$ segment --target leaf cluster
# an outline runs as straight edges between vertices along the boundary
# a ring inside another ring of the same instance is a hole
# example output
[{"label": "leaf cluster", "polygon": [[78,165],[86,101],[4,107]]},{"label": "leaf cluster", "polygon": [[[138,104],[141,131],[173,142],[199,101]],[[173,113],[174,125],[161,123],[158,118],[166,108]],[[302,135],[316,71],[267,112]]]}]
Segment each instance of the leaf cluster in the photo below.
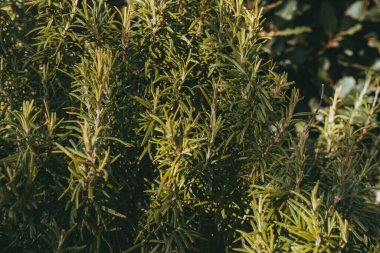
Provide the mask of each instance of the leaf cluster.
[{"label": "leaf cluster", "polygon": [[379,176],[379,78],[376,72],[370,72],[363,84],[344,96],[342,88],[338,86],[328,106],[311,113],[295,113],[300,97],[299,91],[288,81],[286,73],[279,73],[272,61],[265,60],[262,11],[257,1],[250,8],[244,0],[203,1],[147,0],[131,0],[117,6],[113,1],[78,1],[15,0],[1,2],[0,9],[0,156],[0,247],[5,252],[309,252],[378,252],[380,211],[374,200],[374,192]]}]

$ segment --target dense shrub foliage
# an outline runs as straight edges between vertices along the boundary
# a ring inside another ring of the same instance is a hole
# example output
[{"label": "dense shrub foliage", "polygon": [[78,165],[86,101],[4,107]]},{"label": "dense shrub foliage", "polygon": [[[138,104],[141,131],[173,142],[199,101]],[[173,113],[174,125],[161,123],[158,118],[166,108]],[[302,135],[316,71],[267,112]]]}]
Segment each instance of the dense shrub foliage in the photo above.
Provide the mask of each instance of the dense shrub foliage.
[{"label": "dense shrub foliage", "polygon": [[312,113],[294,113],[300,97],[299,92],[263,55],[264,38],[259,3],[247,3],[241,0],[182,1],[166,0],[134,0],[120,5],[113,2],[68,0],[58,1],[32,0],[1,1],[0,12],[0,246],[3,252],[320,252],[380,252],[380,210],[373,199],[379,173],[379,76],[374,72],[368,72],[366,79],[347,94],[342,85],[337,87],[326,108],[320,106]]}]

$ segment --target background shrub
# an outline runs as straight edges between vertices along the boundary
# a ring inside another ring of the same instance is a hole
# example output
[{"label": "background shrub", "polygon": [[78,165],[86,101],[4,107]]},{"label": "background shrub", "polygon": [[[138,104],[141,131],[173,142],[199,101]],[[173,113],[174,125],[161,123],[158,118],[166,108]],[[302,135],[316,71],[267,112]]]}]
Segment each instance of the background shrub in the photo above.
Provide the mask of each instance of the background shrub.
[{"label": "background shrub", "polygon": [[364,78],[364,72],[370,69],[379,70],[380,56],[379,40],[380,36],[379,26],[380,20],[380,2],[376,0],[372,1],[315,1],[292,0],[288,1],[262,1],[267,21],[265,25],[265,35],[273,37],[266,46],[266,51],[275,59],[279,66],[289,74],[289,79],[294,81],[306,98],[302,104],[302,110],[306,110],[311,107],[315,109],[317,103],[308,104],[311,98],[319,99],[322,83],[327,85],[325,90],[326,94],[333,95],[334,85],[344,85],[348,90]]}]

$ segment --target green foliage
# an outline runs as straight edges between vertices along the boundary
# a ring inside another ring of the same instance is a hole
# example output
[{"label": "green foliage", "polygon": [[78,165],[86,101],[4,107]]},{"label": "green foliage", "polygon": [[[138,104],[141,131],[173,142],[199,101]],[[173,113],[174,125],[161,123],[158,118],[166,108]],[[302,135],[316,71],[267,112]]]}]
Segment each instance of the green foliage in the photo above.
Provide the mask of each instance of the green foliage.
[{"label": "green foliage", "polygon": [[289,73],[289,79],[295,81],[297,86],[301,89],[303,95],[307,98],[304,102],[302,109],[306,110],[310,98],[319,98],[320,88],[321,83],[329,84],[326,88],[326,94],[332,95],[334,92],[332,86],[337,83],[343,78],[348,77],[358,79],[363,77],[363,70],[367,71],[370,69],[379,70],[380,57],[379,53],[380,47],[379,41],[380,35],[379,29],[380,15],[380,2],[376,0],[372,1],[363,0],[333,1],[324,0],[318,1],[299,0],[279,1],[263,1],[262,2],[265,12],[265,18],[270,22],[266,22],[264,35],[273,37],[266,45],[266,51],[274,58],[281,68]]},{"label": "green foliage", "polygon": [[[1,1],[0,10],[0,154],[0,247],[5,252],[326,252],[378,252],[380,232],[380,211],[373,198],[379,175],[378,149],[380,144],[378,125],[380,80],[374,71],[369,73],[365,81],[355,85],[350,78],[336,86],[335,93],[328,107],[320,107],[313,113],[294,113],[300,98],[299,91],[263,55],[267,41],[263,38],[262,11],[258,2],[250,5],[241,0],[205,1],[132,0],[116,6],[113,2],[68,0],[58,1],[32,0]],[[286,19],[290,16],[296,1],[289,1],[293,6],[287,6],[279,15]],[[296,31],[284,30],[282,35],[301,34],[309,29],[300,26]]]}]

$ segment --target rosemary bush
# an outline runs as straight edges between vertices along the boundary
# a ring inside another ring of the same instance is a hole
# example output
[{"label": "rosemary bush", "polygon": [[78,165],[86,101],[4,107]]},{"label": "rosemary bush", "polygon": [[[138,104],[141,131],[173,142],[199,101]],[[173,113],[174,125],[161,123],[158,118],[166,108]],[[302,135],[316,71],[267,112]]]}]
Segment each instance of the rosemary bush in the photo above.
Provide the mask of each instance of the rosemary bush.
[{"label": "rosemary bush", "polygon": [[274,64],[263,55],[262,19],[258,1],[248,8],[243,0],[186,0],[132,0],[120,4],[113,1],[90,1],[2,0],[0,7],[0,214],[0,247],[3,252],[319,252],[379,252],[380,213],[374,194],[379,175],[379,76],[372,72],[347,96],[342,96],[342,88],[337,88],[329,106],[321,106],[313,113],[294,113],[300,94],[287,79],[286,74],[277,73]]}]

